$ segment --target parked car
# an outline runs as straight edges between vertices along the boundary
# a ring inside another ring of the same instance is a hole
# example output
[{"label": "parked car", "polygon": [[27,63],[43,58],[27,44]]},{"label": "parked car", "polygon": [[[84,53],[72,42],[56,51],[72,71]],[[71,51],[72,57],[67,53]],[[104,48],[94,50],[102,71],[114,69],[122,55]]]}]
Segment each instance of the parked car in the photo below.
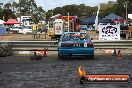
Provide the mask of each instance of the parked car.
[{"label": "parked car", "polygon": [[9,30],[14,33],[19,33],[19,31],[20,31],[24,28],[21,26],[14,26]]},{"label": "parked car", "polygon": [[58,44],[58,58],[61,59],[62,59],[67,56],[69,57],[74,56],[85,56],[85,57],[90,59],[94,59],[94,46],[92,41],[91,40],[90,36],[85,32],[67,32],[63,33]]},{"label": "parked car", "polygon": [[88,31],[88,29],[87,25],[79,25],[79,27],[78,31]]},{"label": "parked car", "polygon": [[22,31],[21,29],[19,32],[20,33],[24,34],[31,33],[32,33],[32,26],[30,25],[26,26],[24,26]]}]

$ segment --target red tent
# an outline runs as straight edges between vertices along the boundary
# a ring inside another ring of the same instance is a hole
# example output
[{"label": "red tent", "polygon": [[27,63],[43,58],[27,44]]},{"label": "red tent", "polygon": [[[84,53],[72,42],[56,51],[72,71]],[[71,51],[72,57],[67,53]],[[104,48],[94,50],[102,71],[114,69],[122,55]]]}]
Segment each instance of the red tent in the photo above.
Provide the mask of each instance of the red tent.
[{"label": "red tent", "polygon": [[15,19],[10,18],[9,20],[8,18],[8,21],[4,23],[5,25],[12,24],[20,24],[20,22],[19,22]]}]

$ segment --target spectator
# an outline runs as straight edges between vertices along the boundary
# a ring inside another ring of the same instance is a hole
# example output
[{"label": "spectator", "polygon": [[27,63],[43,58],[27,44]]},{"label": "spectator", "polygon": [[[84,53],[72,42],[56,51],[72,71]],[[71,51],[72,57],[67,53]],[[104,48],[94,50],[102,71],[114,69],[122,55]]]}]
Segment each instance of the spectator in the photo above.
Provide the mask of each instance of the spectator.
[{"label": "spectator", "polygon": [[41,31],[41,33],[44,32],[44,26],[42,26]]}]

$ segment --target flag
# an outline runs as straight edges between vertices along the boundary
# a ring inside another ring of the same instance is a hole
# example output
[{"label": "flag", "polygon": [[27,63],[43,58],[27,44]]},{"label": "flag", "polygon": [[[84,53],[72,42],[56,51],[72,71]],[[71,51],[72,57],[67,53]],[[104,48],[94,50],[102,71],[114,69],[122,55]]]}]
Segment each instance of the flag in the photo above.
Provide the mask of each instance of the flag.
[{"label": "flag", "polygon": [[98,6],[97,15],[95,21],[95,30],[98,30],[98,16],[100,8],[100,3]]}]

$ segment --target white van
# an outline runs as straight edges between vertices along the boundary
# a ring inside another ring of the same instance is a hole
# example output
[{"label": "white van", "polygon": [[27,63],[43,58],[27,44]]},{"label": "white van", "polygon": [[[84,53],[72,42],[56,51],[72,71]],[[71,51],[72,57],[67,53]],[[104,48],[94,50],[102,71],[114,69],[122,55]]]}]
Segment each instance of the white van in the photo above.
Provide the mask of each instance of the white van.
[{"label": "white van", "polygon": [[18,32],[24,34],[31,33],[32,33],[32,26],[30,25],[26,26],[24,26],[22,30],[21,30]]}]

